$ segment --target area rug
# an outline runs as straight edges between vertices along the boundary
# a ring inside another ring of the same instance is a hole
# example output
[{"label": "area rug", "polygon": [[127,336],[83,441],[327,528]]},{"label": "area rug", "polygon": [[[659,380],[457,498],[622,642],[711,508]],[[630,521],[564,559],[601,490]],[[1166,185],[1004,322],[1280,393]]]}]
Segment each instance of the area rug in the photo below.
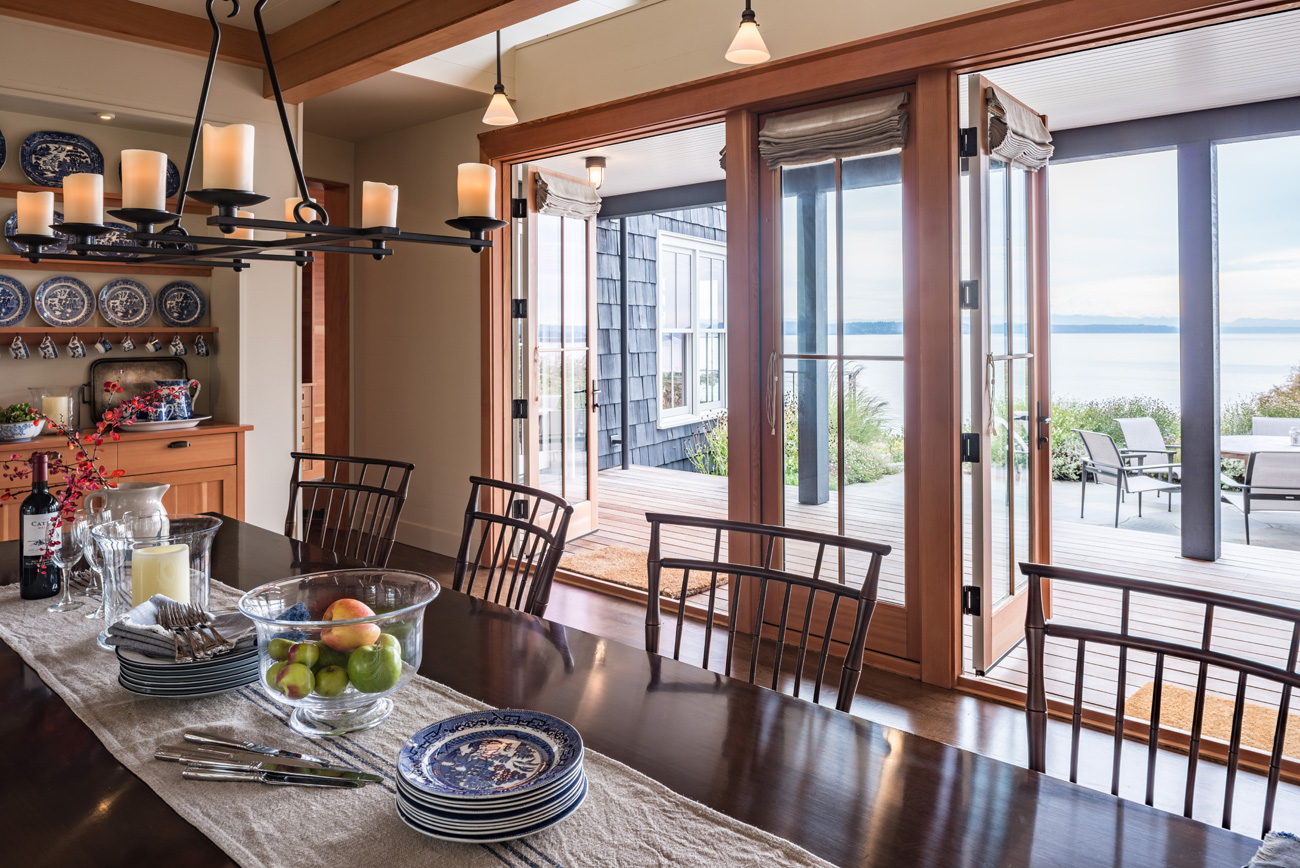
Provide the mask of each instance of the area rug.
[{"label": "area rug", "polygon": [[[1247,701],[1243,714],[1242,733],[1242,744],[1267,753],[1272,751],[1274,733],[1277,722],[1277,709]],[[1166,684],[1162,688],[1160,715],[1161,726],[1188,732],[1192,729],[1195,706],[1195,691]],[[1235,701],[1230,698],[1208,695],[1205,701],[1202,734],[1228,743],[1231,739]],[[1148,721],[1151,717],[1154,682],[1147,682],[1126,700],[1126,716]],[[1300,715],[1289,713],[1286,731],[1284,756],[1300,757]]]},{"label": "area rug", "polygon": [[[624,546],[607,546],[598,550],[566,553],[560,561],[560,569],[581,575],[596,578],[616,584],[645,591],[649,589],[647,551]],[[682,570],[662,569],[660,596],[671,599],[680,599],[682,587]],[[687,587],[686,597],[707,591],[710,585],[711,573],[692,572]],[[727,583],[724,575],[718,575],[718,586],[723,587]]]}]

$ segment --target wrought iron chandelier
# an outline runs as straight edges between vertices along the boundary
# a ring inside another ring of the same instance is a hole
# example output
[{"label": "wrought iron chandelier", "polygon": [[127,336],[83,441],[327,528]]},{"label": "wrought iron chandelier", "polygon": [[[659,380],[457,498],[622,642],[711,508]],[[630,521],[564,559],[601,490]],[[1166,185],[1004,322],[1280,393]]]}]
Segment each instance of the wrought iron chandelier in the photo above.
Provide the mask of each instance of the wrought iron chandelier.
[{"label": "wrought iron chandelier", "polygon": [[[102,223],[102,177],[92,185],[77,185],[79,194],[89,193],[99,202],[77,210],[99,220],[56,223],[42,215],[52,213],[53,192],[19,193],[19,233],[8,237],[28,247],[23,256],[34,263],[44,260],[77,260],[92,254],[110,253],[120,262],[231,268],[238,272],[259,261],[292,262],[302,267],[314,260],[313,252],[369,255],[378,260],[392,254],[388,242],[407,242],[466,247],[476,253],[492,245],[486,234],[508,224],[494,217],[494,173],[489,165],[464,164],[459,171],[460,217],[445,222],[467,236],[434,235],[403,232],[391,224],[357,228],[331,225],[325,206],[311,199],[287,113],[262,16],[267,0],[256,0],[253,15],[300,197],[286,201],[285,221],[253,218],[245,209],[269,199],[252,188],[253,127],[245,125],[217,126],[203,124],[221,39],[221,26],[213,9],[218,0],[205,0],[212,38],[175,211],[167,211],[165,194],[166,155],[145,151],[123,152],[123,207],[107,213],[135,226],[129,245],[98,243],[97,238],[112,231]],[[364,190],[363,223],[373,219],[396,223],[396,187],[367,182]],[[180,225],[186,198],[216,209],[206,224],[219,230],[219,235],[192,235]],[[204,188],[191,190],[189,186],[201,133],[204,140]],[[286,232],[284,239],[255,239],[253,229]],[[156,191],[142,207],[139,195],[128,196],[128,187]],[[158,160],[128,161],[127,154],[153,155]],[[233,7],[226,19],[237,16],[241,0],[224,0]],[[64,252],[47,252],[70,237]],[[65,188],[65,200],[71,205],[70,192]],[[213,179],[235,183],[213,184]]]}]

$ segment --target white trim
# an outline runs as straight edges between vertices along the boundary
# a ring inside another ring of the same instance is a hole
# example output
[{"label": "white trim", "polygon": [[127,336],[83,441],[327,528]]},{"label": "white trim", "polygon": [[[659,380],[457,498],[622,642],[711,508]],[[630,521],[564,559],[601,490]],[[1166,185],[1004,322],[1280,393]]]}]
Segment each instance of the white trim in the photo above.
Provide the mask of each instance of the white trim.
[{"label": "white trim", "polygon": [[[657,365],[655,383],[656,427],[661,430],[699,423],[713,414],[726,409],[727,381],[727,352],[726,271],[727,246],[724,242],[666,231],[656,233],[656,302],[655,345]],[[687,253],[691,259],[690,290],[690,323],[688,328],[665,329],[663,325],[664,307],[661,302],[659,281],[664,273],[663,266],[665,252]],[[724,306],[722,329],[701,329],[698,325],[698,265],[702,257],[721,260],[724,266],[721,298]],[[684,380],[685,405],[665,410],[662,404],[662,377],[663,371],[662,342],[665,333],[685,335],[686,343]],[[699,397],[699,355],[696,350],[700,337],[709,334],[720,335],[718,358],[720,377],[718,401],[700,402]]]}]

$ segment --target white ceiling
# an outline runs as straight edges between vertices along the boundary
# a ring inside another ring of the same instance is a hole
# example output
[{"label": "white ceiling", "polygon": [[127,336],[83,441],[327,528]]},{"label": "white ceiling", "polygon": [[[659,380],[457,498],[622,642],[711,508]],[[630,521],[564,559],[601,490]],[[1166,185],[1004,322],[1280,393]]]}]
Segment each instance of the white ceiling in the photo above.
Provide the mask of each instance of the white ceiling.
[{"label": "white ceiling", "polygon": [[1290,11],[993,69],[983,73],[993,82],[1049,118],[1051,129],[1065,129],[1296,96],[1300,96],[1300,11]]},{"label": "white ceiling", "polygon": [[712,181],[726,180],[719,163],[719,152],[725,144],[725,129],[722,123],[585,150],[536,162],[536,166],[580,178],[586,178],[585,157],[604,156],[608,159],[604,184],[599,191],[602,196],[611,196]]},{"label": "white ceiling", "polygon": [[[274,32],[332,4],[338,0],[270,0],[262,13],[268,32]],[[232,19],[225,19],[230,10],[230,3],[216,3],[214,10],[223,26],[229,24],[249,29],[256,29],[252,11],[255,0],[241,0],[241,12]],[[145,4],[206,19],[205,0],[136,0]]]}]

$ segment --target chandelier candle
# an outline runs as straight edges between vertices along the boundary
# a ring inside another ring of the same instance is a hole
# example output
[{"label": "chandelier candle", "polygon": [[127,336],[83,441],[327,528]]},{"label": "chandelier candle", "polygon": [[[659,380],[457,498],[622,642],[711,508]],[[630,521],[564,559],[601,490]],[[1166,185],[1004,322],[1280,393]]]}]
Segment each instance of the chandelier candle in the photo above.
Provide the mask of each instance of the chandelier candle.
[{"label": "chandelier candle", "polygon": [[17,225],[18,233],[23,235],[44,236],[52,235],[51,227],[54,222],[54,194],[50,192],[18,192],[16,196],[17,202]]},{"label": "chandelier candle", "polygon": [[397,227],[398,186],[379,182],[364,181],[363,189],[362,228],[380,227]]},{"label": "chandelier candle", "polygon": [[492,166],[479,163],[461,163],[458,168],[458,217],[482,217],[495,218],[495,171]]},{"label": "chandelier candle", "polygon": [[122,209],[135,209],[165,212],[166,172],[167,154],[151,150],[127,149],[121,152],[122,180]]},{"label": "chandelier candle", "polygon": [[254,126],[246,124],[235,124],[222,127],[211,124],[204,124],[202,137],[203,143],[203,185],[205,189],[220,190],[253,191],[254,187]]},{"label": "chandelier candle", "polygon": [[98,174],[76,173],[64,177],[63,190],[65,221],[69,223],[84,224],[103,224],[103,176]]},{"label": "chandelier candle", "polygon": [[[239,240],[254,240],[254,230],[251,228],[237,228],[228,236],[232,239]],[[254,218],[253,212],[241,210],[237,210],[235,213],[238,218],[245,219],[250,219]],[[219,209],[214,208],[213,212],[214,216],[218,213]]]}]

